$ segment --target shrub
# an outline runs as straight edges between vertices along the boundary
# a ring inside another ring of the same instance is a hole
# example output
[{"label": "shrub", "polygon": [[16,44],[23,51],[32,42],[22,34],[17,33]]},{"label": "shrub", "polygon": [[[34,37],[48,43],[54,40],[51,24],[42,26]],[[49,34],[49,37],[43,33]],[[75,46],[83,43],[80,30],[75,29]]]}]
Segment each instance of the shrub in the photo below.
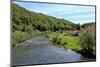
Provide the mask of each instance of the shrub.
[{"label": "shrub", "polygon": [[66,32],[61,34],[64,36],[68,36],[70,35]]},{"label": "shrub", "polygon": [[65,47],[66,43],[67,45],[67,40],[63,37],[66,37],[60,34],[50,34],[48,37],[50,41],[51,41],[57,44],[58,45],[60,45]]},{"label": "shrub", "polygon": [[25,28],[25,32],[29,33],[31,36],[33,31],[34,26],[33,28],[32,25],[27,25]]},{"label": "shrub", "polygon": [[53,35],[53,34],[49,34],[51,35],[48,35],[49,40],[53,42],[56,42],[56,36]]},{"label": "shrub", "polygon": [[63,46],[67,44],[67,40],[66,36],[61,35],[59,38],[60,44],[63,45]]},{"label": "shrub", "polygon": [[25,32],[20,31],[16,31],[12,33],[12,44],[15,45],[18,43],[20,43],[30,38],[29,34]]},{"label": "shrub", "polygon": [[81,45],[81,47],[82,47],[84,51],[91,52],[91,53],[96,50],[94,50],[95,44],[95,30],[91,27],[89,27],[82,32],[81,33],[79,36],[79,41]]}]

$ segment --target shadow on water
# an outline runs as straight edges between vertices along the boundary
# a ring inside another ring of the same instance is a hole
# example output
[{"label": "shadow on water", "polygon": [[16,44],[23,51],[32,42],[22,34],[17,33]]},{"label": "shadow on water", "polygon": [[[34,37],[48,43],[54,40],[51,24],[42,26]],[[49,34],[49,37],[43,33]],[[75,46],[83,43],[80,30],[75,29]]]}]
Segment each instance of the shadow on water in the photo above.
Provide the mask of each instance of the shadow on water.
[{"label": "shadow on water", "polygon": [[92,50],[85,50],[85,49],[77,52],[81,53],[84,57],[91,59],[96,59],[95,53],[94,55]]}]

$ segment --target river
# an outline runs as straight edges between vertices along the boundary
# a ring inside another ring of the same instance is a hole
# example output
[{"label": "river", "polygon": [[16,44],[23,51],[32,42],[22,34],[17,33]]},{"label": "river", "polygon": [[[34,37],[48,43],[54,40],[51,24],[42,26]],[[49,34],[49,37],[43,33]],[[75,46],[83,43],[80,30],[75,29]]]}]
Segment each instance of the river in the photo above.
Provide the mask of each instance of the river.
[{"label": "river", "polygon": [[[21,48],[21,50],[24,49],[25,49],[25,50],[21,52],[19,49],[19,52],[16,52],[18,49],[12,51],[13,56],[12,57],[12,65],[20,65],[35,64],[44,64],[53,63],[57,63],[72,62],[82,61],[84,60],[82,55],[72,50],[68,49],[66,50],[62,47],[59,48],[53,45],[53,43],[48,42],[48,40],[46,36],[38,36],[34,37],[31,39],[24,42],[18,45],[21,46],[19,45],[23,45],[29,48]],[[30,46],[32,47],[29,47]]]}]

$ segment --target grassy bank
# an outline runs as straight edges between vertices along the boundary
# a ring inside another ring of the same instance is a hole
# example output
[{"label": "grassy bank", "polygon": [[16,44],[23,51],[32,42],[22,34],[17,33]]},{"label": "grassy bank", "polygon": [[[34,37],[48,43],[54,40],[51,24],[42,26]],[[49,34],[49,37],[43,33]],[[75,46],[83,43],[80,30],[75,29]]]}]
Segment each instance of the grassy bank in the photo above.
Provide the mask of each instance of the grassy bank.
[{"label": "grassy bank", "polygon": [[77,51],[78,51],[82,49],[78,41],[78,37],[76,36],[65,36],[62,34],[57,33],[56,35],[54,34],[52,34],[48,35],[49,41],[51,41],[59,45],[65,46],[63,47],[66,49],[71,49]]},{"label": "grassy bank", "polygon": [[76,50],[77,51],[82,49],[78,41],[78,37],[70,36],[62,36],[61,38],[63,42],[64,38],[67,42],[67,44],[65,44],[65,48],[72,49],[72,50]]},{"label": "grassy bank", "polygon": [[[78,52],[82,54],[83,56],[91,58],[95,58],[95,54],[92,52],[95,52],[95,49],[94,48],[96,47],[92,46],[90,47],[94,49],[92,50],[85,50],[87,49],[83,47],[83,44],[81,44],[80,39],[80,37],[78,36],[65,35],[65,33],[51,33],[53,34],[49,34],[48,37],[49,41],[50,41],[59,46],[62,46],[66,49],[70,49]],[[85,36],[84,35],[84,37],[85,37]]]}]

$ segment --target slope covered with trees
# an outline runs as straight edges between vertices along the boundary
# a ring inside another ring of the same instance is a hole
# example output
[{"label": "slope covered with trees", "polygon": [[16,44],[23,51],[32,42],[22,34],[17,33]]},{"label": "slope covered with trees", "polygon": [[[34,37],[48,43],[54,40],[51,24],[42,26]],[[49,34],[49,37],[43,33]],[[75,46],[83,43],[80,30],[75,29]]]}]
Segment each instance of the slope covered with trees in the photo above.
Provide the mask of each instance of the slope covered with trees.
[{"label": "slope covered with trees", "polygon": [[73,23],[69,21],[64,19],[60,19],[55,17],[50,16],[40,13],[32,12],[28,10],[27,10],[24,8],[18,5],[14,4],[12,4],[12,10],[11,8],[12,14],[12,41],[13,39],[12,43],[13,42],[12,44],[14,45],[18,43],[20,43],[26,40],[31,38],[31,37],[39,34],[45,32],[49,32],[47,31],[52,32],[61,31],[72,30],[76,29],[76,24]]}]

